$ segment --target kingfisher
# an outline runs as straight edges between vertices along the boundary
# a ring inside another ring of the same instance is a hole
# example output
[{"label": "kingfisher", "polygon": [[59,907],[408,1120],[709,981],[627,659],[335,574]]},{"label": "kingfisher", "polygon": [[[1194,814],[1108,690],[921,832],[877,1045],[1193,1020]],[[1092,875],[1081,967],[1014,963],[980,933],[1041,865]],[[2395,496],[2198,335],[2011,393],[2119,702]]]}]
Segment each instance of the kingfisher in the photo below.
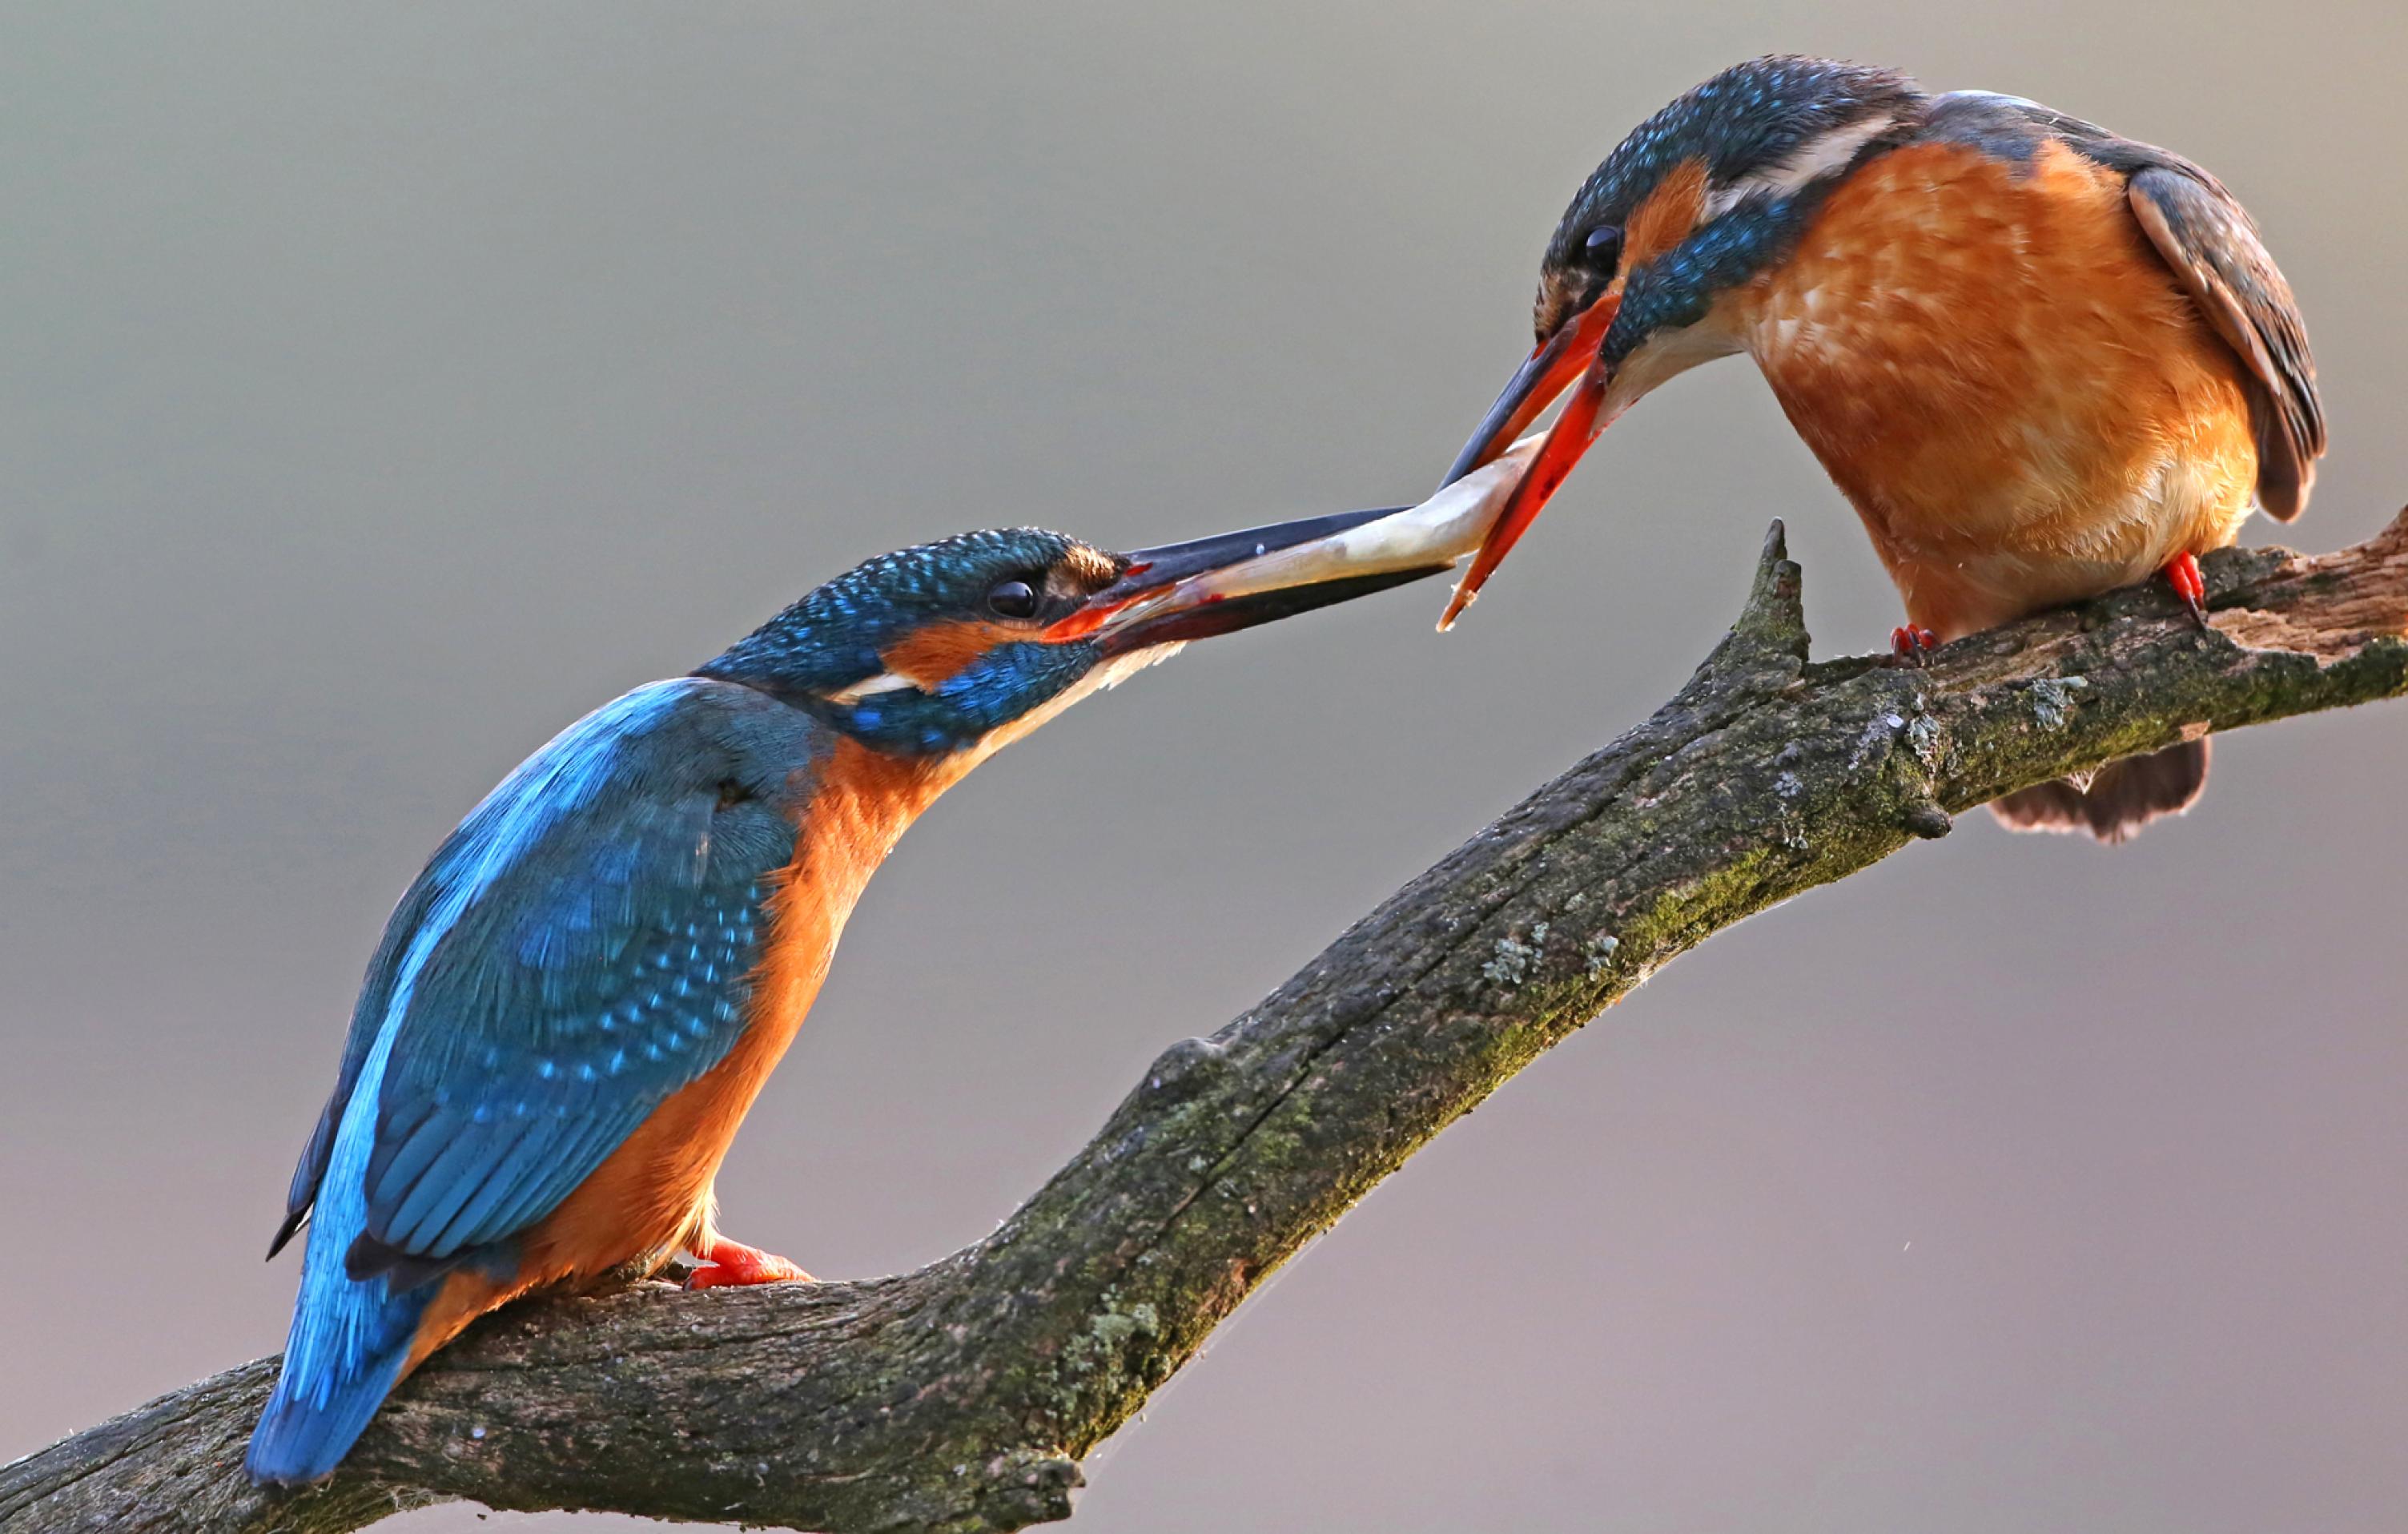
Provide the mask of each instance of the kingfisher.
[{"label": "kingfisher", "polygon": [[730,1239],[718,1228],[712,1182],[739,1124],[804,1019],[863,886],[918,813],[994,751],[1180,647],[1445,570],[1471,539],[1434,553],[1424,524],[1365,510],[1111,554],[1063,534],[1028,528],[972,533],[877,558],[819,587],[691,674],[638,687],[576,722],[511,772],[441,844],[394,910],[364,980],[334,1089],[301,1156],[269,1258],[308,1226],[300,1289],[280,1376],[248,1448],[248,1472],[261,1484],[308,1484],[333,1471],[396,1383],[478,1316],[533,1290],[582,1290],[654,1274],[685,1253],[695,1288],[808,1279],[796,1264]]},{"label": "kingfisher", "polygon": [[[2195,616],[2206,621],[2198,554],[2232,543],[2253,507],[2287,523],[2305,507],[2327,438],[2307,337],[2293,294],[2243,208],[2215,178],[2191,161],[2022,98],[1971,91],[1932,94],[1891,68],[1776,55],[1727,69],[1646,120],[1582,184],[1545,249],[1535,307],[1536,345],[1463,451],[1449,478],[1487,463],[1561,395],[1564,407],[1449,602],[1441,628],[1459,614],[1599,433],[1641,396],[1691,366],[1737,352],[1753,358],[1786,415],[1862,521],[1906,608],[1891,644],[1906,665],[1956,638],[2161,573]],[[2012,828],[2083,831],[2110,842],[2196,801],[2209,768],[2203,738],[2003,797],[1991,808]]]}]

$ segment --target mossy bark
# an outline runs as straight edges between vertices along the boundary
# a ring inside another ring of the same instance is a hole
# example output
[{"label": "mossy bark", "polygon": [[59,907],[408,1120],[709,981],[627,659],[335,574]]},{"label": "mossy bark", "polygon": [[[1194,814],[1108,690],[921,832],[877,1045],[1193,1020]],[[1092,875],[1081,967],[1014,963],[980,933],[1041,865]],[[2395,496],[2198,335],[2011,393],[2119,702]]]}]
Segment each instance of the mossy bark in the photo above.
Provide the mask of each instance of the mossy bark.
[{"label": "mossy bark", "polygon": [[2195,735],[2408,693],[2408,514],[2373,541],[2330,556],[2229,552],[2206,561],[2214,626],[2202,633],[2160,589],[2136,588],[1953,644],[1918,671],[1861,660],[1810,664],[1798,581],[1775,524],[1741,620],[1686,686],[1652,718],[1548,784],[1352,927],[1304,970],[1217,1035],[1168,1048],[1088,1145],[991,1238],[915,1273],[876,1280],[688,1295],[665,1286],[513,1308],[478,1326],[401,1389],[332,1482],[293,1496],[260,1493],[242,1478],[241,1449],[272,1377],[272,1359],[229,1370],[0,1469],[0,1530],[349,1530],[424,1501],[466,1497],[509,1509],[578,1508],[828,1530],[1006,1530],[1068,1515],[1086,1452],[1125,1422],[1262,1280],[1455,1118],[1670,958],[1746,915],[1949,829],[1949,816],[2005,792]]}]

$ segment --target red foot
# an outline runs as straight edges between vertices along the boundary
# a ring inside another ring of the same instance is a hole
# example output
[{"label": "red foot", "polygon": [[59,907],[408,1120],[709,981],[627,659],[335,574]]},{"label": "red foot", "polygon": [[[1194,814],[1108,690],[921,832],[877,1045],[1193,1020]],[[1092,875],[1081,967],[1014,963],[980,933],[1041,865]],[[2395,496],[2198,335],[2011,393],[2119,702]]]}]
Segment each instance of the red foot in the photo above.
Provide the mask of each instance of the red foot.
[{"label": "red foot", "polygon": [[1911,624],[1893,628],[1891,638],[1894,661],[1898,664],[1919,668],[1925,665],[1928,654],[1938,648],[1939,640],[1931,629]]},{"label": "red foot", "polygon": [[2165,566],[2163,572],[2175,593],[2184,602],[2196,621],[2204,628],[2208,624],[2203,579],[2197,558],[2187,552],[2177,556]]},{"label": "red foot", "polygon": [[721,1237],[694,1254],[707,1265],[695,1268],[685,1283],[688,1290],[798,1281],[810,1282],[811,1276],[791,1261]]}]

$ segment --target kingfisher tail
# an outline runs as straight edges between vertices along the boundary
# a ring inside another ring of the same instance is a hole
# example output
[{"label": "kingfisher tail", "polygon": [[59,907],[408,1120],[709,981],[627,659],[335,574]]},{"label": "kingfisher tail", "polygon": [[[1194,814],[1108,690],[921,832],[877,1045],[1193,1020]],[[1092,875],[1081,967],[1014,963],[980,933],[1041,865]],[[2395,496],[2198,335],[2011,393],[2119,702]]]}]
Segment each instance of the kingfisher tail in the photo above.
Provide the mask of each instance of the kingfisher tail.
[{"label": "kingfisher tail", "polygon": [[341,1253],[323,1254],[312,1240],[299,1303],[278,1382],[251,1441],[245,1465],[254,1482],[296,1484],[321,1480],[337,1466],[403,1374],[422,1318],[440,1284],[426,1283],[395,1295],[388,1291],[388,1275],[380,1273],[360,1282],[346,1276]]},{"label": "kingfisher tail", "polygon": [[390,1270],[351,1277],[347,1258],[368,1221],[364,1183],[377,1102],[392,1041],[387,1028],[364,1062],[358,1084],[340,1113],[330,1156],[308,1213],[301,1284],[280,1376],[250,1443],[245,1465],[253,1482],[298,1484],[319,1480],[336,1469],[406,1370],[421,1321],[442,1285],[422,1272],[417,1283],[403,1283]]},{"label": "kingfisher tail", "polygon": [[2210,762],[2209,740],[2203,737],[2141,756],[2107,764],[2084,786],[2063,779],[2007,795],[1990,804],[1994,815],[2012,830],[2084,831],[2104,843],[2119,843],[2155,819],[2186,811],[2202,794]]}]

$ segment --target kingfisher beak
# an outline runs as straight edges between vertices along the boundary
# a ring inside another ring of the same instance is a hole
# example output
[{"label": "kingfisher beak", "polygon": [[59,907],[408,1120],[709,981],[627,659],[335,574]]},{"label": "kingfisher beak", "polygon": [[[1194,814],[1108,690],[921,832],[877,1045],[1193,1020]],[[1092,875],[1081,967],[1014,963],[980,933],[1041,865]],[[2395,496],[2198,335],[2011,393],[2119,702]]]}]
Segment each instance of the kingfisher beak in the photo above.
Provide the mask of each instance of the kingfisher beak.
[{"label": "kingfisher beak", "polygon": [[1394,515],[1404,509],[1380,508],[1294,521],[1128,552],[1123,574],[1048,634],[1056,638],[1096,637],[1108,655],[1229,633],[1418,580],[1448,568],[1450,560],[1426,560],[1358,567],[1333,552],[1347,533]]},{"label": "kingfisher beak", "polygon": [[1493,462],[1560,395],[1571,389],[1570,399],[1491,525],[1440,618],[1440,629],[1449,628],[1543,508],[1605,425],[1600,412],[1612,372],[1599,351],[1621,302],[1621,290],[1615,286],[1540,344],[1509,381],[1447,474],[1448,485]]},{"label": "kingfisher beak", "polygon": [[1415,507],[1373,509],[1304,519],[1128,552],[1120,577],[1046,631],[1049,640],[1096,638],[1108,655],[1229,633],[1440,574],[1478,545],[1539,446],[1534,440],[1517,447]]}]

